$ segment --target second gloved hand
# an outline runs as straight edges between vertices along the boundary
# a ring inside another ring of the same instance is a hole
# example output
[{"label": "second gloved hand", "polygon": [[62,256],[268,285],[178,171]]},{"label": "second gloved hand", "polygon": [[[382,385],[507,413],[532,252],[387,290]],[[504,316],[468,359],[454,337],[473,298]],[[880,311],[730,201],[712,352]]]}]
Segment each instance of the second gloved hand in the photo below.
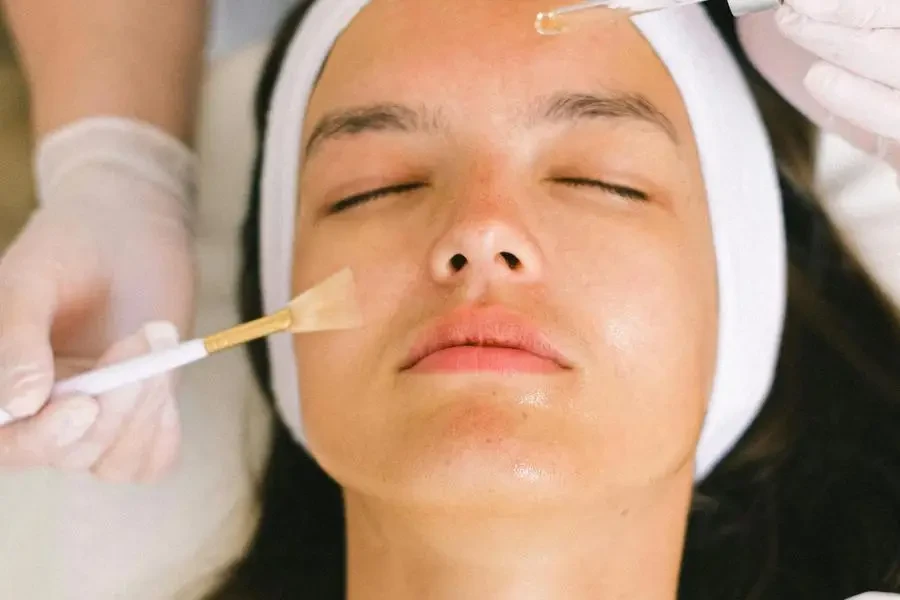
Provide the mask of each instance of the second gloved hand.
[{"label": "second gloved hand", "polygon": [[40,207],[0,262],[0,408],[19,420],[0,428],[0,469],[45,466],[86,470],[121,481],[156,477],[172,465],[180,437],[171,374],[95,397],[74,397],[47,402],[54,381],[91,368],[147,352],[157,346],[177,344],[177,330],[158,323],[135,334],[147,321],[165,321],[186,332],[192,315],[194,282],[191,220],[195,173],[194,156],[183,144],[152,126],[124,119],[87,119],[50,135],[39,144],[36,162]]},{"label": "second gloved hand", "polygon": [[804,83],[810,95],[829,112],[877,136],[873,143],[876,152],[886,157],[896,169],[900,170],[900,3],[895,0],[786,0],[785,5],[776,12],[775,20],[785,37],[819,58],[806,75]]}]

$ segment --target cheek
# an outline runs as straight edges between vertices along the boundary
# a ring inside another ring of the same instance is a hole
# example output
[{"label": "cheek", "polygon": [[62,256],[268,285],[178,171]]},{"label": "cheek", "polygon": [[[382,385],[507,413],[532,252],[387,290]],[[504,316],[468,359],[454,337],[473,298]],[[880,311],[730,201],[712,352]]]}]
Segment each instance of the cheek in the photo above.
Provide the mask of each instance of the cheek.
[{"label": "cheek", "polygon": [[604,287],[597,293],[604,310],[595,314],[595,323],[605,347],[610,350],[620,371],[626,372],[639,369],[644,372],[643,381],[649,383],[656,379],[667,380],[676,375],[670,370],[688,364],[696,363],[695,371],[700,372],[709,347],[715,338],[716,294],[712,269],[700,266],[707,261],[693,253],[667,247],[654,247],[651,240],[629,256],[621,256],[611,261],[604,271]]},{"label": "cheek", "polygon": [[584,297],[582,301],[583,319],[593,333],[597,360],[586,377],[587,432],[602,432],[602,449],[618,454],[617,459],[633,466],[627,470],[641,477],[661,477],[683,466],[694,452],[714,375],[717,335],[717,307],[714,257],[708,235],[699,227],[691,233],[681,228],[646,230],[639,228],[621,228],[595,244],[591,255],[605,257],[595,268],[585,267]]},{"label": "cheek", "polygon": [[[364,323],[363,327],[349,331],[327,332],[295,336],[294,341],[302,403],[305,433],[312,453],[334,477],[347,466],[365,461],[365,457],[352,454],[370,446],[365,439],[390,419],[382,403],[372,402],[373,397],[383,393],[390,384],[388,377],[402,358],[396,332],[397,307],[408,302],[422,276],[420,253],[415,241],[396,235],[387,236],[371,227],[353,228],[353,235],[338,233],[326,227],[318,228],[301,224],[298,228],[298,240],[295,246],[294,293],[299,293],[336,271],[348,267],[353,270],[358,300]],[[345,441],[352,436],[355,441],[351,445]]]}]

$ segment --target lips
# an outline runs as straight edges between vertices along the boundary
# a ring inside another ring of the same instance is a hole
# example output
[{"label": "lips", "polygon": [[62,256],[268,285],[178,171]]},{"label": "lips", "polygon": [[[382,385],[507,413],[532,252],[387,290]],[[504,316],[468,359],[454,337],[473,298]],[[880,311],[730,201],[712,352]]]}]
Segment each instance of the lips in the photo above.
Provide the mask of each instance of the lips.
[{"label": "lips", "polygon": [[526,319],[508,310],[500,308],[484,308],[455,311],[426,330],[413,346],[402,367],[403,371],[426,372],[485,372],[522,373],[548,372],[571,369],[571,365],[545,334]]}]

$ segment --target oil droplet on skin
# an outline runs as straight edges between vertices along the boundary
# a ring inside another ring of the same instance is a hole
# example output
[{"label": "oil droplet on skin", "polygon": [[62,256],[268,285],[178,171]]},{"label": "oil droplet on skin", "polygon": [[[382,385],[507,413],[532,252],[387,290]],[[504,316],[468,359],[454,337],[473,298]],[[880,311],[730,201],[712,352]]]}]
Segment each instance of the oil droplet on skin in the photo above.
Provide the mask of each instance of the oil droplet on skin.
[{"label": "oil droplet on skin", "polygon": [[609,25],[620,19],[623,15],[627,17],[633,14],[625,10],[616,10],[619,5],[609,6],[598,6],[593,10],[580,9],[576,10],[570,7],[538,13],[535,23],[535,28],[539,34],[546,36],[553,36],[573,31],[582,26],[605,24]]},{"label": "oil droplet on skin", "polygon": [[569,31],[574,20],[587,21],[594,17],[608,18],[609,13],[619,12],[631,16],[658,10],[699,3],[706,0],[587,0],[580,3],[538,13],[535,24],[536,30],[542,35],[556,35]]},{"label": "oil droplet on skin", "polygon": [[531,465],[521,463],[517,463],[514,467],[514,473],[517,480],[531,482],[537,482],[546,479],[546,473],[542,470]]},{"label": "oil droplet on skin", "polygon": [[563,22],[555,12],[551,11],[552,12],[542,12],[538,13],[535,24],[535,27],[538,33],[542,35],[557,35],[565,32],[566,28]]},{"label": "oil droplet on skin", "polygon": [[523,406],[538,407],[545,407],[550,403],[546,392],[542,391],[529,391],[521,396],[518,400],[518,404]]}]

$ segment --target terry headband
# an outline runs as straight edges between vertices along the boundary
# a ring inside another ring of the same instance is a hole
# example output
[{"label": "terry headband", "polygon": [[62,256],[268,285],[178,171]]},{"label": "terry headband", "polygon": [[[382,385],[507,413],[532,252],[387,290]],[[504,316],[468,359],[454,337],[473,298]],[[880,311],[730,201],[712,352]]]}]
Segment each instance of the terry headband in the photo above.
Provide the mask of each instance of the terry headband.
[{"label": "terry headband", "polygon": [[[697,451],[696,478],[703,479],[738,441],[756,417],[772,385],[779,351],[786,304],[786,246],[779,183],[771,144],[755,102],[740,68],[704,10],[697,5],[633,17],[633,22],[666,65],[684,100],[696,140],[707,194],[717,265],[719,304],[718,352],[714,384]],[[273,93],[264,145],[261,186],[261,276],[264,310],[272,314],[292,300],[292,276],[298,173],[302,156],[301,137],[306,110],[320,71],[337,38],[370,0],[321,0],[312,5],[289,46]],[[291,335],[279,335],[268,338],[272,383],[278,411],[298,442],[304,441],[295,355]]]}]

